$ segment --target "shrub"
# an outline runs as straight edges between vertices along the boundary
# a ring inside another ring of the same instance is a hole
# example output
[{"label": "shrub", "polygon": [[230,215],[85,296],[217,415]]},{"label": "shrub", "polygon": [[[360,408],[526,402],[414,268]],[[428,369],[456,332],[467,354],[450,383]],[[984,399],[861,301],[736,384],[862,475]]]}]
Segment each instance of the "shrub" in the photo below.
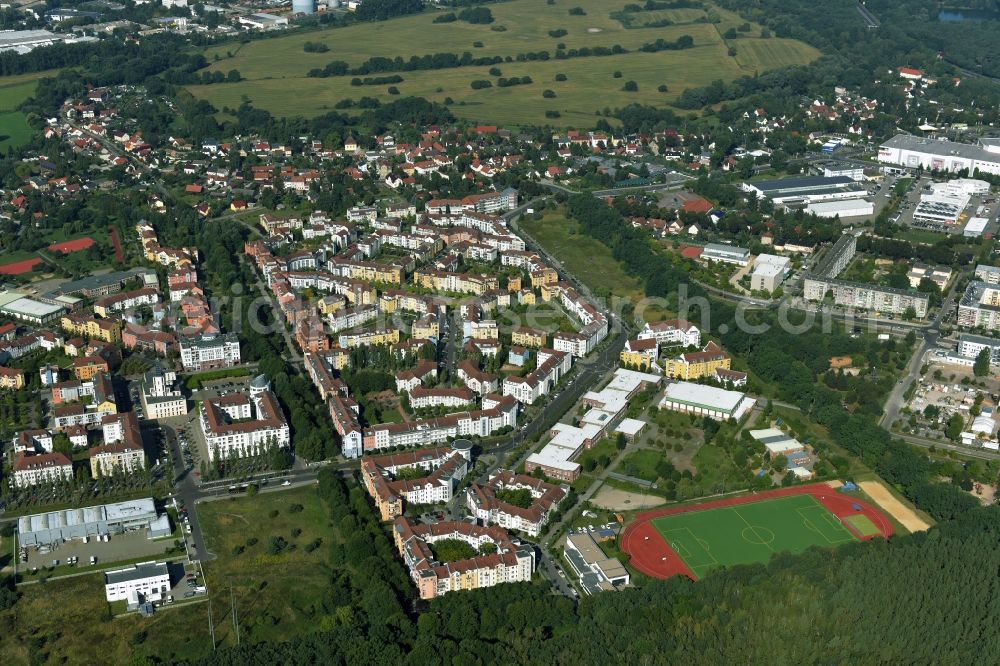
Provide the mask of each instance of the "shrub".
[{"label": "shrub", "polygon": [[625,83],[622,90],[629,92],[634,92],[638,91],[638,86],[636,82],[630,80]]},{"label": "shrub", "polygon": [[549,89],[545,89],[542,94],[543,98],[547,98],[549,99],[554,98],[556,97],[556,93]]},{"label": "shrub", "polygon": [[496,76],[498,77],[502,75],[502,71],[497,67],[493,67],[489,69],[489,74],[492,76]]},{"label": "shrub", "polygon": [[548,31],[549,36],[554,38],[558,38],[567,35],[568,31],[564,29],[560,28],[561,29],[557,29]]},{"label": "shrub", "polygon": [[585,16],[586,14],[585,10],[581,7],[577,6],[570,9],[568,14],[575,16]]},{"label": "shrub", "polygon": [[296,527],[291,530],[291,534],[292,538],[296,538],[300,536],[302,532],[301,528]]},{"label": "shrub", "polygon": [[304,546],[304,550],[309,554],[321,546],[322,540],[318,538]]},{"label": "shrub", "polygon": [[448,23],[453,22],[457,20],[457,16],[453,13],[449,12],[449,13],[442,14],[437,16],[433,19],[433,23],[439,24],[440,23]]},{"label": "shrub", "polygon": [[388,94],[391,95],[399,95],[400,93],[399,89],[398,88],[394,86],[390,86],[387,90]]},{"label": "shrub", "polygon": [[475,41],[477,42],[473,42],[473,47],[476,48],[483,48],[484,46],[483,42],[479,41]]},{"label": "shrub", "polygon": [[486,7],[471,7],[459,11],[458,18],[471,24],[488,24],[493,23],[494,19],[490,9]]},{"label": "shrub", "polygon": [[667,85],[663,84],[662,84],[656,89],[661,93],[667,93],[668,89]]},{"label": "shrub", "polygon": [[269,511],[269,516],[271,519],[275,518],[279,515],[279,511],[276,509]]},{"label": "shrub", "polygon": [[297,513],[302,512],[304,508],[302,504],[294,503],[290,505],[289,510],[290,513]]},{"label": "shrub", "polygon": [[476,90],[483,89],[492,87],[493,83],[488,80],[475,80],[470,83],[471,89]]},{"label": "shrub", "polygon": [[267,552],[271,555],[276,555],[281,553],[287,549],[289,544],[283,537],[279,536],[270,536]]},{"label": "shrub", "polygon": [[560,81],[558,82],[566,81],[567,79],[567,75],[563,73],[559,73],[555,75],[555,81]]},{"label": "shrub", "polygon": [[622,72],[617,70],[613,72],[613,78],[622,78]]},{"label": "shrub", "polygon": [[247,539],[246,544],[247,547],[251,547],[257,544],[259,540],[255,537],[250,537],[252,538]]},{"label": "shrub", "polygon": [[552,119],[560,118],[561,116],[560,111],[550,110],[545,111],[545,117]]},{"label": "shrub", "polygon": [[240,555],[245,551],[245,547],[241,545],[237,545],[232,549],[232,553],[235,557]]},{"label": "shrub", "polygon": [[329,51],[329,47],[325,43],[306,41],[303,45],[304,52],[309,53],[324,53]]}]

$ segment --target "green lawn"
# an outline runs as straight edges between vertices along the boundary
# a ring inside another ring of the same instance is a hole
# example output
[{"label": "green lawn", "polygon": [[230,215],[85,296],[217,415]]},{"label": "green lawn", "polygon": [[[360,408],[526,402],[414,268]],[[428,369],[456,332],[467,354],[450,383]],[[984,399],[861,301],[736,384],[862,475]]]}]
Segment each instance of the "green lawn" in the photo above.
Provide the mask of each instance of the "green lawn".
[{"label": "green lawn", "polygon": [[28,126],[26,115],[16,110],[19,105],[34,93],[37,87],[38,79],[53,74],[53,70],[10,77],[0,77],[0,152],[5,152],[8,148],[22,146],[30,140],[33,130]]},{"label": "green lawn", "polygon": [[656,469],[656,465],[666,458],[662,452],[649,449],[640,449],[626,455],[618,469],[621,473],[648,481],[654,482],[660,477]]},{"label": "green lawn", "polygon": [[679,555],[699,579],[716,567],[766,562],[775,554],[781,552],[799,553],[812,546],[833,546],[856,540],[855,536],[829,511],[810,495],[796,495],[732,506],[660,517],[651,522],[671,548]]},{"label": "green lawn", "polygon": [[[351,77],[307,78],[307,71],[341,59],[353,67],[373,56],[408,58],[413,55],[470,52],[474,57],[499,56],[513,60],[498,65],[504,77],[531,76],[531,85],[471,90],[470,82],[477,79],[495,79],[485,66],[399,73],[405,80],[394,85],[402,96],[414,95],[440,102],[452,98],[451,110],[459,117],[499,123],[591,124],[596,110],[635,102],[666,106],[688,88],[706,85],[716,79],[728,80],[777,67],[808,62],[820,55],[814,48],[792,40],[760,39],[758,27],[738,41],[738,57],[730,57],[720,31],[743,22],[736,15],[721,11],[721,24],[694,23],[627,29],[609,14],[620,10],[598,0],[576,0],[588,15],[571,17],[565,4],[548,5],[532,0],[514,0],[489,6],[496,20],[490,25],[474,25],[461,21],[434,25],[434,11],[387,21],[324,29],[238,45],[213,46],[204,51],[214,71],[238,70],[245,80],[238,83],[187,87],[196,96],[206,99],[219,109],[237,107],[245,100],[278,115],[315,115],[330,111],[340,99],[368,96],[389,100],[388,85],[351,87]],[[613,56],[516,62],[517,55],[545,50],[553,56],[559,43],[568,49],[620,45],[631,52]],[[656,39],[672,41],[683,35],[694,38],[694,49],[643,54],[637,48]],[[330,51],[323,53],[304,53],[305,41],[325,43]],[[639,92],[622,91],[624,82],[636,80]],[[559,111],[560,119],[546,119],[545,111]],[[568,34],[554,39],[548,32],[560,29]],[[542,98],[545,89],[555,91],[556,98]],[[555,82],[556,73],[566,74],[567,82]],[[659,85],[667,85],[668,93],[657,92]],[[622,73],[621,79],[611,77],[616,70]]]},{"label": "green lawn", "polygon": [[[598,241],[579,233],[577,224],[556,213],[548,213],[540,220],[525,218],[518,223],[530,236],[560,261],[565,268],[576,276],[599,296],[604,294],[638,303],[644,299],[644,292],[638,279],[627,274],[621,264],[612,257],[609,249]],[[647,321],[659,321],[666,315],[660,308],[646,308],[644,316]]]}]

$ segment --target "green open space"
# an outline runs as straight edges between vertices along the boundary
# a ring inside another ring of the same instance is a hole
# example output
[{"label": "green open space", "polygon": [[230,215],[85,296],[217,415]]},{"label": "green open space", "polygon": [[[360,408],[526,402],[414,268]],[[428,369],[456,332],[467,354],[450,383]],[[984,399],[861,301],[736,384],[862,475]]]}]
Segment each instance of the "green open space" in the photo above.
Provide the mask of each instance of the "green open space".
[{"label": "green open space", "polygon": [[[312,486],[198,504],[198,512],[208,549],[215,557],[203,564],[211,600],[191,605],[180,603],[163,608],[148,619],[134,613],[111,619],[104,593],[103,575],[90,574],[19,587],[21,597],[12,611],[1,612],[0,653],[5,664],[52,663],[131,663],[146,655],[167,663],[195,659],[211,652],[208,616],[210,604],[218,643],[236,645],[230,611],[234,601],[240,618],[241,641],[282,641],[316,629],[316,611],[328,589],[330,544],[338,540],[325,505]],[[285,544],[279,552],[273,553],[272,537],[279,537]]]},{"label": "green open space", "polygon": [[650,449],[640,449],[630,453],[624,457],[618,471],[624,474],[651,482],[655,482],[659,478],[659,474],[656,470],[656,465],[665,459],[663,452]]},{"label": "green open space", "polygon": [[665,541],[683,560],[698,579],[715,568],[754,563],[766,563],[775,554],[781,552],[799,553],[813,546],[834,546],[855,540],[855,535],[811,495],[795,495],[743,504],[665,516],[653,520],[652,524]]},{"label": "green open space", "polygon": [[[539,220],[524,218],[517,224],[558,261],[592,290],[598,296],[610,296],[638,303],[645,298],[640,280],[626,273],[621,263],[615,260],[607,246],[592,238],[579,233],[577,224],[558,213],[549,213]],[[644,310],[646,321],[656,321],[664,318],[666,314],[657,308],[651,307]]]},{"label": "green open space", "polygon": [[27,123],[26,115],[17,110],[18,106],[35,92],[39,79],[54,72],[48,71],[8,77],[0,77],[0,153],[26,144],[31,138],[32,130]]},{"label": "green open space", "polygon": [[[532,84],[500,88],[486,67],[399,72],[404,81],[392,85],[404,96],[420,96],[440,103],[451,97],[450,109],[459,117],[496,123],[577,124],[592,119],[596,110],[636,103],[667,106],[687,88],[703,86],[717,79],[729,80],[774,68],[810,62],[820,55],[814,48],[793,40],[761,37],[758,25],[735,41],[737,57],[730,56],[722,32],[743,22],[738,16],[719,10],[720,24],[683,22],[658,28],[628,27],[610,16],[621,9],[596,0],[577,0],[587,15],[571,16],[565,4],[543,4],[533,0],[514,0],[489,6],[495,20],[486,26],[462,21],[434,24],[435,11],[390,20],[301,33],[243,44],[215,46],[204,50],[212,71],[238,70],[244,80],[234,83],[188,86],[188,91],[220,108],[237,108],[244,100],[280,116],[314,116],[331,110],[340,99],[368,96],[391,101],[388,85],[351,86],[352,75],[311,79],[306,73],[338,60],[355,67],[373,56],[404,59],[437,53],[471,53],[473,57],[501,56],[513,60],[496,65],[506,78],[531,76]],[[517,61],[517,55],[546,51],[553,57],[560,43],[567,49],[622,46],[630,52],[609,56]],[[693,49],[640,53],[641,45],[659,40],[674,41],[685,34],[695,40]],[[306,53],[303,48],[306,41],[325,44],[330,50],[323,53]],[[469,84],[476,79],[492,80],[492,88],[473,90]],[[625,81],[636,81],[638,92],[623,91]],[[546,88],[556,93],[554,98],[541,97]],[[554,38],[548,33],[564,29],[567,34]],[[546,118],[546,112],[559,111],[560,118]],[[555,82],[555,74],[565,74],[567,81]],[[666,94],[657,90],[666,84]]]}]

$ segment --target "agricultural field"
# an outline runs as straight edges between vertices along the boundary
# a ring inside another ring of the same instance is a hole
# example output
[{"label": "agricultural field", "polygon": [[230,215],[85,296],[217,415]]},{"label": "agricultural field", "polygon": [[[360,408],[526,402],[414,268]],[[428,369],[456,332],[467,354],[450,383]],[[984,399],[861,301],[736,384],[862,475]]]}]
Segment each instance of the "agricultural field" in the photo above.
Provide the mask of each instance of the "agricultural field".
[{"label": "agricultural field", "polygon": [[[705,22],[706,10],[692,9],[629,13],[627,22],[617,19],[626,3],[614,7],[597,0],[575,0],[574,4],[543,4],[533,0],[516,0],[489,6],[495,20],[487,26],[460,21],[433,24],[437,11],[381,22],[360,24],[206,49],[211,71],[238,70],[245,79],[238,83],[188,86],[188,91],[221,109],[236,109],[244,100],[280,116],[313,116],[333,110],[338,101],[366,96],[390,101],[389,85],[351,86],[352,75],[323,78],[307,78],[308,71],[338,60],[355,67],[373,56],[404,59],[436,53],[471,53],[472,57],[501,56],[511,61],[497,64],[503,78],[530,76],[532,84],[472,90],[471,81],[498,79],[486,66],[397,73],[405,80],[392,84],[400,96],[417,96],[446,103],[457,116],[496,123],[576,125],[592,121],[596,111],[637,103],[667,106],[687,88],[706,85],[716,79],[728,80],[783,66],[806,63],[820,56],[818,51],[798,41],[775,38],[761,38],[759,25],[729,41],[721,36],[744,22],[736,15],[709,6],[716,23]],[[517,62],[517,54],[544,51],[554,54],[559,43],[567,49],[622,46],[631,52],[610,56]],[[694,38],[693,49],[640,53],[638,47],[658,39],[673,41],[684,35]],[[323,53],[304,53],[306,41],[325,44],[330,50]],[[667,19],[672,23],[663,27],[641,27],[647,23]],[[569,15],[571,5],[584,8],[586,16]],[[639,90],[631,92],[623,90],[626,81],[635,81]],[[734,58],[726,53],[731,45],[738,51]],[[566,81],[555,81],[556,74],[565,74]],[[550,89],[556,97],[541,96]],[[557,110],[559,118],[545,116]],[[657,90],[666,84],[667,92]]]}]

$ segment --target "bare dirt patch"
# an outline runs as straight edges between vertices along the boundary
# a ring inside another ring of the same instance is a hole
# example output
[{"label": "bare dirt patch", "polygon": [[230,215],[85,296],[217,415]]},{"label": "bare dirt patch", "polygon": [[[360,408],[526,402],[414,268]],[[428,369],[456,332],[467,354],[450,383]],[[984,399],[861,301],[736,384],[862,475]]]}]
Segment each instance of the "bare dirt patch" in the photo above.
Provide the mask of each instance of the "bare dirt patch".
[{"label": "bare dirt patch", "polygon": [[597,494],[590,500],[592,504],[606,510],[617,511],[638,510],[651,508],[665,504],[666,500],[661,497],[649,494],[630,492],[607,486],[603,486]]},{"label": "bare dirt patch", "polygon": [[873,481],[861,481],[858,485],[864,492],[884,510],[894,517],[904,527],[911,532],[926,531],[931,525],[921,518],[911,509],[901,502],[886,488],[880,483]]}]

